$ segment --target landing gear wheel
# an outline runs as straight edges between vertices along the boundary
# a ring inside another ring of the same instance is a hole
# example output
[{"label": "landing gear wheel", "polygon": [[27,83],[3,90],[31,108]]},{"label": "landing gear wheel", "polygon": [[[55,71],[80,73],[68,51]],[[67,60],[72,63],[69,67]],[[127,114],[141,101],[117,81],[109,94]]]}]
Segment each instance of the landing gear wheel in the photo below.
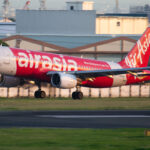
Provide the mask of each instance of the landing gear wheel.
[{"label": "landing gear wheel", "polygon": [[72,94],[72,99],[80,99],[80,101],[83,97],[83,93],[78,91],[74,92]]},{"label": "landing gear wheel", "polygon": [[73,92],[72,95],[72,99],[75,99],[73,100],[77,99],[77,94],[76,93],[78,92]]},{"label": "landing gear wheel", "polygon": [[79,100],[83,99],[83,93],[81,92],[77,92],[78,97],[77,95],[78,99],[81,99]]},{"label": "landing gear wheel", "polygon": [[46,93],[44,91],[38,90],[36,92],[35,90],[34,97],[37,98],[45,98],[46,97]]},{"label": "landing gear wheel", "polygon": [[42,97],[40,98],[45,98],[46,96],[46,95],[45,91],[41,91],[40,96]]}]

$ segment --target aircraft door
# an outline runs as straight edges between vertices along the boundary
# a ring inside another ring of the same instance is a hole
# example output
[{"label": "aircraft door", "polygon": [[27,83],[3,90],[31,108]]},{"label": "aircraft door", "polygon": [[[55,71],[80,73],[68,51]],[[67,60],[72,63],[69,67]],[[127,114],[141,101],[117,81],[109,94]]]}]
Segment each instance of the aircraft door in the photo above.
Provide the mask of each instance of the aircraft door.
[{"label": "aircraft door", "polygon": [[0,49],[0,66],[2,66],[3,62],[2,55],[2,51]]},{"label": "aircraft door", "polygon": [[3,54],[4,54],[3,57],[4,55],[3,63],[7,65],[8,64],[10,64],[10,52],[6,49],[4,49]]}]

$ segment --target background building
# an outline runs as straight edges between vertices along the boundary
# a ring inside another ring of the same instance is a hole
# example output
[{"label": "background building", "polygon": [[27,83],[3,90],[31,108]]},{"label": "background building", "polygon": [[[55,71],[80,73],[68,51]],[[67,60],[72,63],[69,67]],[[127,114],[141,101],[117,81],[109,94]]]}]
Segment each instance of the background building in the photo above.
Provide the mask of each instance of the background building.
[{"label": "background building", "polygon": [[16,34],[16,23],[14,22],[9,21],[11,20],[6,20],[9,22],[5,22],[2,18],[2,20],[0,20],[0,36],[4,37]]},{"label": "background building", "polygon": [[146,14],[97,14],[96,21],[96,34],[142,34],[146,28],[147,28],[149,24],[148,15]]},{"label": "background building", "polygon": [[67,2],[67,10],[94,10],[93,3],[92,1],[76,1],[72,2]]},{"label": "background building", "polygon": [[147,4],[143,6],[131,6],[129,10],[131,14],[132,13],[138,13],[142,14],[140,13],[146,14],[150,13],[150,5]]},{"label": "background building", "polygon": [[[126,14],[118,14],[120,13],[112,14],[96,14],[96,12],[93,7],[93,2],[83,2],[77,1],[75,2],[67,2],[66,8],[68,9],[64,10],[45,10],[41,11],[37,10],[17,10],[16,13],[16,30],[17,34],[40,34],[63,35],[78,35],[82,36],[86,35],[105,34],[142,34],[149,24],[148,14],[144,13],[138,14],[140,13]],[[147,5],[144,7],[148,12],[149,8]]]},{"label": "background building", "polygon": [[35,10],[17,10],[16,13],[16,32],[20,34],[55,34],[60,35],[64,34],[79,35],[88,35],[95,34],[95,29],[96,11],[92,9],[93,7],[93,3],[91,2],[68,2],[67,5],[67,10],[41,10],[43,11]]}]

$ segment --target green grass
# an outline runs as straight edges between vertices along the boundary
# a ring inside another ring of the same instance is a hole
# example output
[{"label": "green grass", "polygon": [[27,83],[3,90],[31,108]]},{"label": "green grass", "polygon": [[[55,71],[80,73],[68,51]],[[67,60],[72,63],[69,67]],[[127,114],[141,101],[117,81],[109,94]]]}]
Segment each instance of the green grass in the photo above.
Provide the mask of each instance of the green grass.
[{"label": "green grass", "polygon": [[119,109],[130,110],[143,110],[150,109],[150,98],[86,98],[82,100],[72,100],[69,98],[59,98],[47,99],[49,98],[44,99],[24,98],[8,98],[10,99],[4,98],[0,98],[0,110],[44,110],[114,110]]},{"label": "green grass", "polygon": [[144,134],[144,129],[43,129],[39,128],[35,129],[27,128],[13,128],[9,129],[0,129],[0,150],[150,150],[150,137],[146,137]]}]

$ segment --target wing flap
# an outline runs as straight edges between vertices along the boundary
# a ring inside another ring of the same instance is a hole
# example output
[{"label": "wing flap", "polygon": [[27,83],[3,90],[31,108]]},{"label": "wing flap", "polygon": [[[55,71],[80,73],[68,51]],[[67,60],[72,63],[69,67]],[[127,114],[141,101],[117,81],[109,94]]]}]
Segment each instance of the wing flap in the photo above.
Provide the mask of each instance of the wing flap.
[{"label": "wing flap", "polygon": [[147,74],[143,74],[143,71],[146,70],[150,70],[150,67],[143,67],[141,68],[132,68],[118,69],[102,70],[98,70],[82,71],[56,71],[48,72],[47,75],[50,76],[55,73],[60,72],[68,74],[70,74],[74,75],[79,78],[83,79],[88,78],[92,78],[106,76],[111,77],[113,75],[125,74],[129,74],[136,75],[136,73],[140,73],[141,71],[141,75],[139,76],[143,76],[150,75],[149,73]]}]

